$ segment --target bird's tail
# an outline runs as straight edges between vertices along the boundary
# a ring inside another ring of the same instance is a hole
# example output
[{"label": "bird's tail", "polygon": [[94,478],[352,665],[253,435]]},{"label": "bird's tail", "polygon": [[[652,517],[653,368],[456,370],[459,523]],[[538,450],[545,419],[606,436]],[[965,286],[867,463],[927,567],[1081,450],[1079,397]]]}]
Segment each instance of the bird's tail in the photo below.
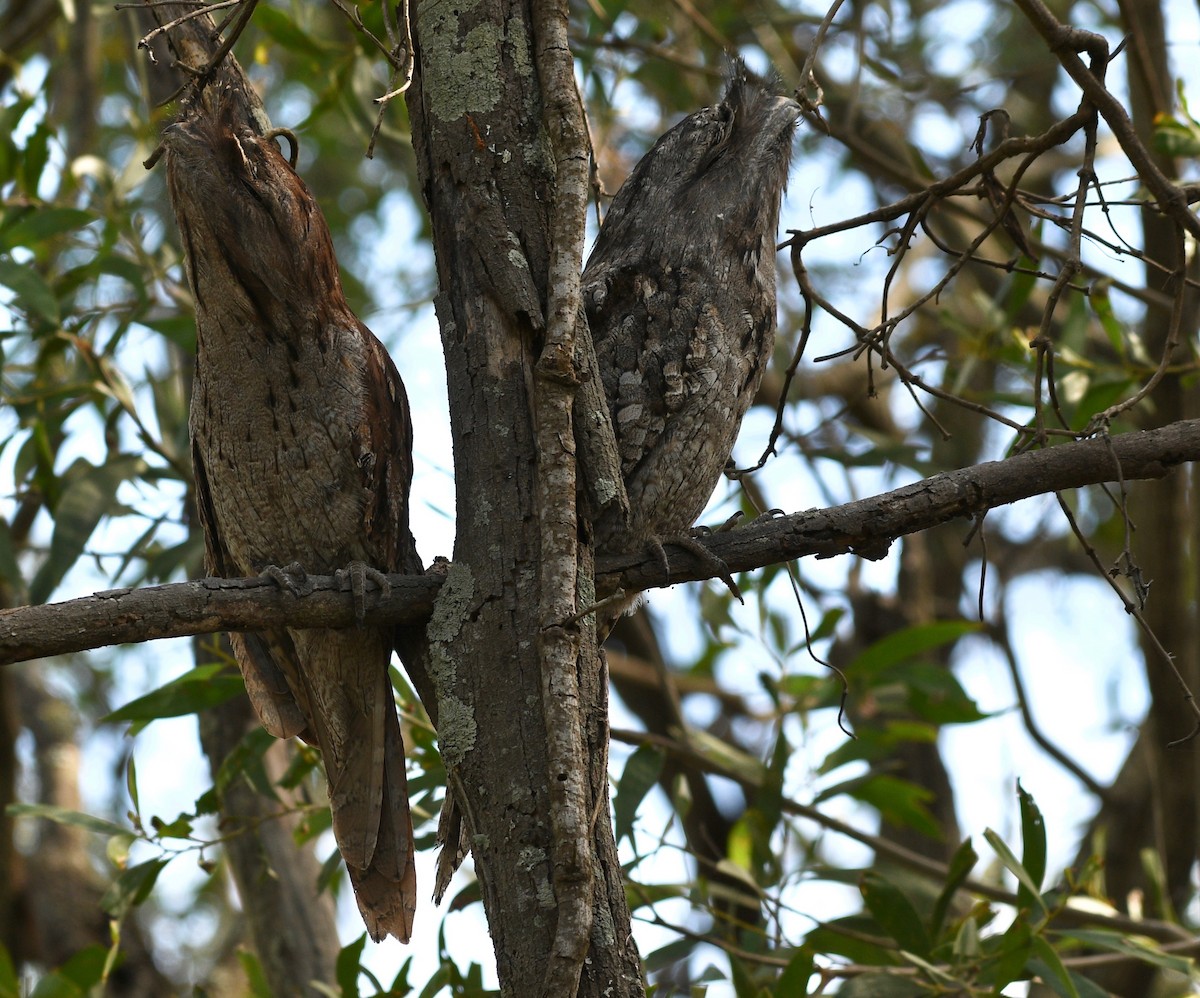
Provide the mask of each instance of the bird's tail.
[{"label": "bird's tail", "polygon": [[416,875],[414,862],[413,831],[406,779],[404,750],[396,711],[389,705],[385,725],[382,796],[379,829],[374,852],[364,869],[347,862],[347,868],[363,920],[373,940],[379,941],[389,934],[406,943],[411,935],[416,905]]},{"label": "bird's tail", "polygon": [[[344,632],[313,629],[291,632],[297,644],[297,663],[291,665],[290,686],[303,692],[299,704],[309,723],[310,732],[321,750],[326,772],[334,835],[346,864],[365,925],[375,942],[390,934],[406,943],[411,936],[416,900],[412,818],[408,799],[404,747],[387,666],[390,635],[368,629]],[[308,669],[300,668],[299,661],[310,663]],[[311,663],[333,663],[322,668]]]}]

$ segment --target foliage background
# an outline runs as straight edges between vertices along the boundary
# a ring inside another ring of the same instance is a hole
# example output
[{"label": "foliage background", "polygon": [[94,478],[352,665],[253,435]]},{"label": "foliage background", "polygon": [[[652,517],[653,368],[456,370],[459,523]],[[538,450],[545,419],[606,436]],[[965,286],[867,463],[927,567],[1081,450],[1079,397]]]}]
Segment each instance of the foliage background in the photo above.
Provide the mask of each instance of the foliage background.
[{"label": "foliage background", "polygon": [[[1045,819],[1047,886],[1074,863],[1084,892],[1178,928],[1182,950],[1196,921],[1195,747],[1166,753],[1164,743],[1187,732],[1176,694],[1147,663],[1132,622],[1073,536],[1051,496],[989,515],[983,541],[962,522],[905,540],[879,563],[848,559],[769,569],[748,580],[745,608],[717,586],[656,594],[613,644],[616,809],[648,971],[666,994],[708,981],[713,994],[787,988],[816,965],[913,966],[896,947],[960,972],[986,993],[1034,967],[1029,961],[1079,957],[1077,944],[1021,917],[1051,954],[1008,927],[1010,907],[988,926],[982,909],[950,908],[943,943],[904,935],[910,904],[932,937],[935,889],[871,840],[854,844],[784,806],[793,799],[928,859],[948,864],[967,835],[983,858],[975,877],[1017,888],[983,835],[989,826],[1036,867],[1035,805],[1015,796],[1018,777]],[[197,575],[199,539],[186,522],[186,402],[194,332],[161,175],[141,167],[171,109],[148,110],[160,88],[138,39],[148,28],[130,11],[14,0],[1,8],[0,277],[7,309],[0,347],[0,595],[8,606]],[[112,710],[193,668],[193,649],[182,641],[7,668],[0,675],[0,788],[9,800],[85,811],[114,823],[92,829],[22,817],[0,825],[0,940],[27,979],[87,980],[111,945],[104,908],[120,914],[129,990],[202,984],[218,994],[252,986],[254,965],[217,848],[195,848],[219,833],[203,796],[213,783],[190,717],[155,721],[130,740],[124,721],[163,714],[163,697],[112,719]],[[300,169],[333,228],[351,304],[392,350],[417,409],[415,532],[424,558],[450,551],[454,510],[428,238],[402,102],[390,104],[374,160],[362,159],[385,80],[378,56],[333,5],[261,3],[237,51],[262,89],[271,118],[300,134]],[[844,5],[817,61],[830,135],[802,126],[783,228],[813,230],[896,200],[970,162],[980,114],[1003,105],[1013,134],[1034,135],[1073,109],[1079,95],[1016,7],[972,2]],[[977,410],[914,391],[875,364],[875,399],[852,333],[823,309],[784,408],[779,454],[741,488],[724,483],[707,516],[832,504],[1007,453],[1014,434]],[[755,3],[577,3],[572,35],[602,183],[611,192],[658,133],[720,90],[723,49],[735,49],[794,88],[824,9],[767,0]],[[1049,314],[1059,397],[1073,429],[1146,382],[1161,355],[1170,245],[1115,142],[1102,130],[1095,160],[1112,213],[1091,202],[1080,279]],[[1029,272],[973,263],[894,331],[889,348],[928,383],[1022,423],[1032,418],[1037,356],[1028,347],[1071,246],[1069,234],[1029,209],[1016,216],[1040,256]],[[903,253],[887,224],[861,224],[810,244],[803,257],[813,286],[867,328],[878,321],[884,286],[893,311],[917,300],[948,271],[943,245],[964,246],[994,214],[979,190],[933,207],[925,234]],[[1188,4],[1058,5],[1060,18],[1127,42],[1107,78],[1149,143],[1157,118],[1160,160],[1186,175],[1191,125],[1184,105],[1200,29]],[[1196,678],[1193,498],[1185,481],[1133,489],[1134,558],[1152,587],[1148,612],[1163,643]],[[475,964],[491,962],[467,876],[440,943],[438,912],[424,909],[410,972],[398,947],[372,948],[364,963],[383,979],[471,990]],[[736,454],[751,465],[767,441],[806,308],[783,254],[779,355]],[[1195,412],[1191,340],[1154,394],[1113,428],[1163,424]],[[1118,562],[1127,538],[1119,506],[1093,489],[1067,499],[1105,567]],[[1186,993],[1184,965],[1165,960],[1101,967],[1100,985],[1118,994]],[[1086,155],[1080,136],[1037,157],[1021,188],[1048,198],[1072,192]],[[435,813],[440,762],[410,694],[419,802]],[[331,855],[312,775],[302,765],[290,781],[301,795],[301,837]],[[846,673],[852,742],[836,726],[841,686],[817,658]],[[978,257],[1016,262],[1021,247],[1004,234],[982,244]],[[225,692],[207,682],[184,689],[184,713]],[[27,886],[72,880],[73,896]],[[144,879],[180,849],[151,893]],[[341,918],[343,943],[359,936],[353,916]],[[1110,848],[1103,877],[1085,862]],[[1139,575],[1121,562],[1132,596]]]}]

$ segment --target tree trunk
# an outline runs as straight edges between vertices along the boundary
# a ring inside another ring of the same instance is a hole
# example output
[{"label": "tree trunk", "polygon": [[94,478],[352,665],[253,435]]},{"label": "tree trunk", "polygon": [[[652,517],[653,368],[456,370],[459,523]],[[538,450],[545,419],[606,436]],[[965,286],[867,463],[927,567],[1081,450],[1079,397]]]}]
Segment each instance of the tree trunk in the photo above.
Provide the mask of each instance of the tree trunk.
[{"label": "tree trunk", "polygon": [[[555,202],[555,162],[543,120],[531,11],[520,5],[496,0],[452,7],[422,2],[413,13],[417,72],[407,96],[425,201],[430,209],[441,293],[436,301],[445,354],[453,435],[458,518],[453,563],[429,628],[431,670],[442,751],[454,792],[463,809],[493,939],[502,994],[527,996],[544,993],[555,960],[576,961],[582,968],[578,995],[638,995],[643,989],[613,841],[607,796],[606,680],[594,648],[584,638],[577,660],[578,703],[572,708],[591,768],[584,782],[592,825],[590,856],[581,857],[579,876],[591,925],[585,959],[563,953],[564,894],[571,878],[561,876],[551,771],[559,781],[578,777],[552,766],[543,709],[544,580],[542,520],[556,511],[539,510],[534,371],[545,335],[551,216]],[[591,600],[587,547],[581,548],[580,608]]]},{"label": "tree trunk", "polygon": [[[222,830],[226,833],[225,851],[241,900],[251,940],[273,994],[317,996],[316,982],[336,989],[335,965],[339,949],[331,893],[317,890],[320,867],[310,847],[298,847],[293,834],[299,821],[295,815],[277,816],[285,805],[266,796],[243,779],[235,781],[221,793]],[[246,697],[240,697],[199,714],[201,743],[215,780],[221,764],[246,734],[259,728]],[[287,743],[275,741],[262,759],[271,781],[276,784],[286,768]]]}]

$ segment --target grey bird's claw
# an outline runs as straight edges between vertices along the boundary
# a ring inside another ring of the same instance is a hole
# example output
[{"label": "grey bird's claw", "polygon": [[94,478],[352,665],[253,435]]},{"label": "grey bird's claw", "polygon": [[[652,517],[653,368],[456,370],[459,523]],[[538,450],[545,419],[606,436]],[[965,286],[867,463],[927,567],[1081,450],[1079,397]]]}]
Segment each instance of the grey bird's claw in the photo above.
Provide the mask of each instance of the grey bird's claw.
[{"label": "grey bird's claw", "polygon": [[662,539],[652,538],[647,541],[647,546],[657,557],[664,570],[664,577],[669,581],[670,573],[668,557],[665,550],[664,541],[687,551],[708,567],[726,586],[734,597],[744,604],[744,599],[725,562],[715,555],[692,535],[681,535]]},{"label": "grey bird's claw", "polygon": [[365,622],[366,602],[366,583],[368,579],[376,584],[381,591],[380,600],[387,600],[391,594],[391,586],[386,574],[360,561],[353,561],[346,568],[335,570],[334,577],[340,587],[345,587],[348,580],[353,599],[356,621],[360,626]]},{"label": "grey bird's claw", "polygon": [[750,523],[755,524],[772,520],[788,515],[783,509],[777,508],[772,508],[757,515]]},{"label": "grey bird's claw", "polygon": [[281,588],[298,598],[308,595],[314,590],[303,566],[296,562],[292,562],[285,566],[269,565],[264,567],[260,577],[271,579]]},{"label": "grey bird's claw", "polygon": [[705,525],[695,525],[689,529],[689,535],[694,538],[710,536],[714,534],[726,532],[734,528],[744,516],[743,510],[736,511],[718,526],[712,527]]},{"label": "grey bird's claw", "polygon": [[647,540],[646,545],[649,552],[655,556],[663,571],[664,580],[669,582],[670,576],[670,567],[669,558],[662,542],[658,537],[652,537]]},{"label": "grey bird's claw", "polygon": [[714,532],[719,533],[725,532],[732,529],[740,522],[744,515],[743,511],[737,510],[720,525],[716,528]]}]

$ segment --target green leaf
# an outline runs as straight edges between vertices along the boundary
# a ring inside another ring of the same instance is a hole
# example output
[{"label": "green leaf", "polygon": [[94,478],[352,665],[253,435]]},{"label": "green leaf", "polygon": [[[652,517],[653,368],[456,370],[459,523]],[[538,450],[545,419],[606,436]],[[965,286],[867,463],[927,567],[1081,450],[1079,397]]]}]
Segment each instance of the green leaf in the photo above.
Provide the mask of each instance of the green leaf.
[{"label": "green leaf", "polygon": [[215,777],[215,790],[219,796],[236,781],[243,778],[259,793],[269,798],[278,799],[271,777],[267,774],[262,758],[276,740],[265,729],[255,726],[243,736],[222,762]]},{"label": "green leaf", "polygon": [[1021,786],[1018,779],[1017,788],[1019,800],[1023,844],[1022,865],[1035,887],[1032,894],[1022,884],[1018,889],[1018,906],[1032,909],[1035,904],[1041,904],[1040,893],[1046,866],[1046,837],[1044,821],[1040,811],[1033,799]]},{"label": "green leaf", "polygon": [[87,992],[57,971],[53,971],[44,975],[30,994],[28,998],[87,998]]},{"label": "green leaf", "polygon": [[1144,874],[1150,886],[1153,903],[1153,907],[1162,912],[1164,918],[1170,921],[1178,921],[1168,884],[1166,871],[1160,853],[1152,847],[1145,847],[1138,852]]},{"label": "green leaf", "polygon": [[[297,746],[297,751],[293,752],[287,768],[282,776],[278,780],[278,785],[286,789],[294,789],[307,779],[312,772],[320,765],[320,754],[311,746]],[[415,796],[413,785],[414,781],[410,781],[410,795]]]},{"label": "green leaf", "polygon": [[690,885],[668,883],[646,884],[626,879],[626,895],[631,911],[636,911],[644,907],[655,905],[663,901],[687,897],[690,890]]},{"label": "green leaf", "polygon": [[[968,989],[965,983],[943,969],[910,951],[902,950],[901,955],[904,960],[922,970],[927,978],[939,987],[942,991],[955,994],[965,994]],[[928,993],[925,988],[921,988],[919,993],[923,995]]]},{"label": "green leaf", "polygon": [[58,301],[53,291],[34,267],[19,264],[10,259],[0,258],[0,284],[8,288],[15,294],[17,307],[50,324],[57,326],[60,320]]},{"label": "green leaf", "polygon": [[653,951],[646,956],[645,961],[646,971],[653,973],[668,968],[690,957],[695,950],[698,944],[695,940],[685,937],[676,939]]},{"label": "green leaf", "polygon": [[891,634],[870,646],[854,659],[845,670],[850,675],[876,674],[908,661],[926,652],[957,640],[967,634],[977,632],[981,625],[969,621],[957,620],[936,622],[909,627]]},{"label": "green leaf", "polygon": [[306,844],[332,828],[332,815],[329,806],[310,808],[303,813],[293,832],[293,837],[298,845]]},{"label": "green leaf", "polygon": [[733,987],[735,998],[763,998],[764,993],[759,987],[754,975],[743,960],[737,958],[733,953],[729,955],[730,972],[729,980]]},{"label": "green leaf", "polygon": [[83,553],[88,540],[104,515],[117,511],[116,492],[120,485],[143,471],[146,465],[140,457],[123,454],[97,467],[79,459],[64,477],[65,487],[54,508],[54,526],[48,558],[39,568],[30,586],[30,601],[34,604],[43,604]]},{"label": "green leaf", "polygon": [[662,769],[664,758],[663,752],[648,745],[638,747],[629,757],[617,785],[613,803],[613,807],[616,839],[619,844],[625,836],[632,836],[634,822],[638,808],[648,792],[654,787]]},{"label": "green leaf", "polygon": [[20,998],[19,991],[20,984],[10,954],[3,944],[0,944],[0,998]]},{"label": "green leaf", "polygon": [[1153,144],[1155,150],[1171,157],[1180,157],[1193,158],[1200,153],[1200,132],[1193,126],[1161,114],[1156,116],[1154,125]]},{"label": "green leaf", "polygon": [[1042,935],[1037,935],[1031,940],[1033,952],[1039,957],[1033,963],[1033,967],[1045,983],[1063,998],[1081,998],[1069,973],[1051,944]]},{"label": "green leaf", "polygon": [[1088,302],[1106,335],[1113,350],[1120,356],[1124,356],[1126,349],[1125,326],[1118,318],[1113,309],[1110,294],[1111,280],[1102,278],[1093,282],[1088,297]]},{"label": "green leaf", "polygon": [[941,829],[925,804],[933,798],[933,792],[912,782],[885,775],[874,775],[849,791],[849,795],[875,807],[888,822],[895,825],[912,828],[934,839],[941,837]]},{"label": "green leaf", "polygon": [[128,759],[126,769],[126,782],[127,790],[129,794],[134,814],[140,816],[140,809],[139,796],[137,782],[135,758],[131,752]]},{"label": "green leaf", "polygon": [[36,198],[41,179],[49,158],[49,141],[53,130],[43,121],[38,123],[26,140],[24,152],[20,166],[20,180],[22,188],[29,197]]},{"label": "green leaf", "polygon": [[809,994],[808,984],[814,969],[813,951],[808,947],[800,947],[791,957],[775,984],[774,993],[781,998],[785,996],[804,996]]},{"label": "green leaf", "polygon": [[334,849],[330,855],[323,863],[317,877],[317,886],[318,892],[330,887],[342,869],[342,857],[338,850]]},{"label": "green leaf", "polygon": [[302,30],[294,19],[279,9],[264,5],[262,11],[255,12],[255,26],[263,31],[281,46],[289,51],[323,61],[327,60],[334,47],[321,39]]},{"label": "green leaf", "polygon": [[420,993],[419,998],[433,998],[443,993],[443,989],[450,985],[455,971],[453,964],[443,962],[425,984]]},{"label": "green leaf", "polygon": [[965,962],[978,963],[981,952],[979,926],[974,917],[965,917],[962,922],[953,942],[952,952],[956,962]]},{"label": "green leaf", "polygon": [[1039,887],[1033,880],[1022,864],[999,836],[991,828],[985,829],[984,836],[1002,862],[1014,875],[1018,882],[1019,896],[1032,906],[1036,906],[1042,916],[1046,913],[1045,906],[1040,894]]},{"label": "green leaf", "polygon": [[953,673],[939,664],[915,662],[896,671],[895,676],[903,682],[908,694],[908,707],[917,717],[936,725],[970,723],[985,719],[991,715],[979,710],[973,699],[969,697]]},{"label": "green leaf", "polygon": [[219,662],[198,666],[155,690],[136,699],[101,718],[101,723],[136,722],[130,733],[137,733],[153,720],[192,714],[216,706],[244,693],[244,685],[240,676]]},{"label": "green leaf", "polygon": [[832,637],[836,630],[838,624],[846,613],[845,607],[835,607],[824,614],[816,627],[809,636],[809,641],[814,643],[827,637]]},{"label": "green leaf", "polygon": [[6,811],[10,816],[40,818],[50,820],[60,824],[83,828],[89,831],[104,835],[129,835],[129,829],[107,820],[77,811],[53,805],[37,804],[18,804],[8,805]]},{"label": "green leaf", "polygon": [[1136,383],[1133,379],[1123,378],[1112,380],[1093,378],[1089,382],[1087,387],[1070,413],[1070,422],[1074,428],[1083,429],[1096,414],[1108,408],[1122,398]]},{"label": "green leaf", "polygon": [[169,861],[162,859],[154,859],[129,868],[120,874],[101,899],[101,906],[115,917],[121,918],[132,908],[142,903],[149,895],[159,875]]},{"label": "green leaf", "polygon": [[1016,271],[1006,280],[1007,290],[1003,303],[1005,324],[1010,326],[1017,322],[1018,317],[1030,298],[1038,282],[1036,274],[1026,271]]},{"label": "green leaf", "polygon": [[109,836],[106,845],[106,855],[109,861],[117,868],[122,869],[126,868],[130,849],[137,836],[131,832]]},{"label": "green leaf", "polygon": [[689,728],[687,732],[687,739],[689,746],[706,759],[730,775],[734,779],[753,785],[761,784],[766,777],[766,769],[759,759],[747,752],[736,747],[704,730]]},{"label": "green leaf", "polygon": [[262,966],[257,956],[251,951],[240,948],[236,954],[246,976],[252,998],[275,998],[269,986]]},{"label": "green leaf", "polygon": [[151,826],[159,839],[168,838],[187,839],[191,837],[193,829],[193,816],[189,814],[180,814],[171,822],[165,822],[157,816],[152,816],[150,822]]},{"label": "green leaf", "polygon": [[880,929],[874,919],[861,915],[852,915],[823,923],[806,936],[805,945],[817,953],[839,955],[854,963],[876,966],[895,966],[899,959],[894,950],[870,941],[880,936]]},{"label": "green leaf", "polygon": [[387,995],[407,995],[412,991],[412,987],[409,983],[408,978],[411,972],[413,958],[410,954],[405,960],[396,975],[388,989]]},{"label": "green leaf", "polygon": [[860,890],[869,911],[886,934],[896,941],[900,949],[925,957],[929,955],[931,948],[930,938],[915,907],[898,887],[876,872],[869,871],[860,879]]},{"label": "green leaf", "polygon": [[1127,955],[1142,961],[1185,976],[1193,972],[1196,967],[1192,959],[1163,952],[1155,942],[1147,938],[1102,930],[1069,929],[1051,933],[1054,937],[1071,940],[1090,947]]},{"label": "green leaf", "polygon": [[103,982],[109,955],[108,948],[98,945],[92,945],[74,953],[56,972],[80,989],[84,995]]},{"label": "green leaf", "polygon": [[341,991],[343,998],[357,998],[359,993],[357,983],[360,971],[361,961],[367,938],[365,931],[356,940],[341,949],[336,960],[336,979]]},{"label": "green leaf", "polygon": [[985,940],[984,950],[989,955],[985,960],[979,976],[979,982],[992,985],[998,993],[1011,982],[1025,976],[1025,968],[1032,950],[1030,927],[1024,919],[1017,919],[1001,937]]},{"label": "green leaf", "polygon": [[83,209],[41,206],[36,206],[4,226],[0,233],[0,248],[7,250],[15,246],[22,246],[33,248],[38,244],[66,232],[77,230],[93,221],[96,217],[94,213]]},{"label": "green leaf", "polygon": [[979,858],[973,847],[971,839],[967,838],[956,850],[950,862],[945,882],[936,900],[931,917],[931,933],[935,938],[940,935],[946,914],[959,886],[966,880]]},{"label": "green leaf", "polygon": [[[824,774],[835,771],[848,763],[861,760],[873,763],[885,762],[894,758],[899,745],[914,742],[933,744],[937,739],[937,727],[926,722],[917,722],[906,719],[888,720],[874,726],[864,726],[854,740],[848,740],[837,746],[821,763],[818,772]],[[859,777],[854,782],[862,782],[863,778]]]}]

